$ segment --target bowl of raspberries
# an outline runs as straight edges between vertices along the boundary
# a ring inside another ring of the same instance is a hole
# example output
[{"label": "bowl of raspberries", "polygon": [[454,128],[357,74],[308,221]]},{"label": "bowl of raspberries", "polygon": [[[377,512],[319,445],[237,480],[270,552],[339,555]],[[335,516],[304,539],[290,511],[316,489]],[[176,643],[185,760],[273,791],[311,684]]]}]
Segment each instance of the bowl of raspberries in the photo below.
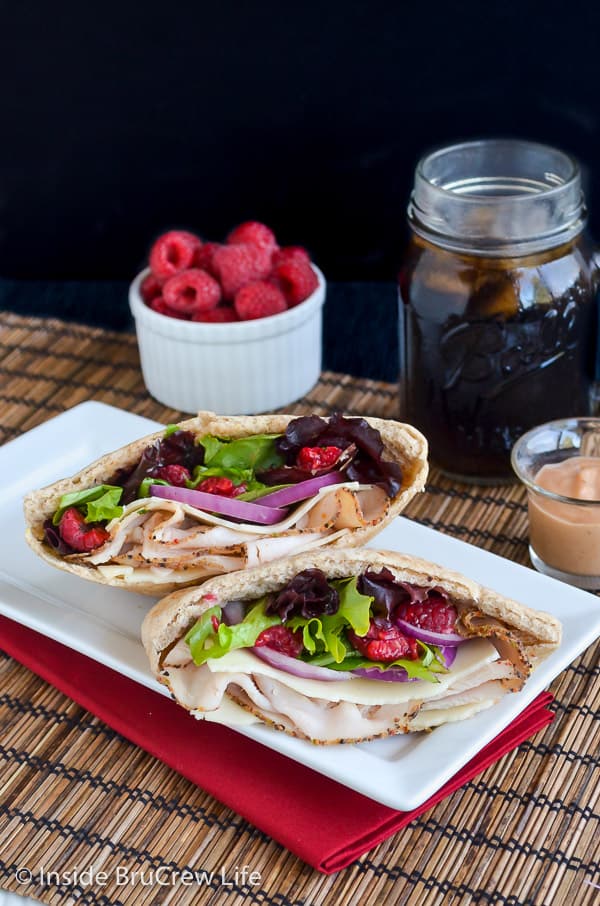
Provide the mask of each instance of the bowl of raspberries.
[{"label": "bowl of raspberries", "polygon": [[150,249],[149,266],[138,275],[130,286],[129,300],[136,327],[143,376],[149,392],[163,404],[187,413],[209,408],[221,414],[250,414],[282,407],[305,395],[317,381],[321,372],[322,310],[325,299],[325,279],[304,248],[297,246],[280,247],[271,228],[253,220],[233,228],[224,243],[205,242],[189,231],[172,230],[161,235]]}]

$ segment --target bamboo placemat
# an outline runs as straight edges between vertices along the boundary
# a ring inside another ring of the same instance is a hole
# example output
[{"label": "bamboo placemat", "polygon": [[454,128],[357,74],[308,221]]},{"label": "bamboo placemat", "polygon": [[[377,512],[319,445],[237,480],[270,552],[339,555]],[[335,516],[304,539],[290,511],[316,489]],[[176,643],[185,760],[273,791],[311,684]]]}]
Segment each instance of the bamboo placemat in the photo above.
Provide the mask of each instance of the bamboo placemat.
[{"label": "bamboo placemat", "polygon": [[[491,904],[514,906],[599,903],[600,895],[599,830],[600,648],[597,644],[553,683],[555,723],[336,877],[321,876],[208,795],[126,740],[7,656],[0,656],[0,885],[49,903],[116,904],[181,903],[231,904],[241,902],[287,906],[330,904]],[[80,402],[93,398],[168,423],[181,414],[157,403],[144,390],[134,336],[0,312],[0,441],[12,438]],[[516,486],[479,489],[450,482],[433,470],[427,492],[411,504],[407,516],[520,563],[527,563],[526,514],[523,490]],[[59,873],[90,866],[113,874],[117,865],[126,865],[129,875],[164,865],[216,873],[204,888],[167,887],[151,890],[141,883],[93,890],[61,884],[34,888],[20,887],[14,876],[18,866],[40,867]],[[394,417],[397,405],[396,386],[327,372],[310,394],[291,409],[299,414],[337,411]],[[261,874],[258,886],[223,886],[218,873],[245,864]]]}]

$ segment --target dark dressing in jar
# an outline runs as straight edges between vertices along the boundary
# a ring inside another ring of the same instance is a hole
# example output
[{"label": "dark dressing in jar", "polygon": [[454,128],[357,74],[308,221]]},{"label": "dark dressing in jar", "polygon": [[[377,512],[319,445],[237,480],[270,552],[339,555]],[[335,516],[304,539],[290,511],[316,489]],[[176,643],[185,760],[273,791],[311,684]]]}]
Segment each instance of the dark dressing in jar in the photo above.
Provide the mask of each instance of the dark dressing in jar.
[{"label": "dark dressing in jar", "polygon": [[449,148],[425,158],[418,167],[409,216],[413,234],[400,279],[401,402],[404,418],[417,426],[429,438],[432,460],[450,475],[472,481],[489,482],[510,478],[510,451],[517,438],[532,426],[558,417],[588,413],[595,333],[595,279],[592,258],[582,233],[585,218],[577,165],[562,152],[525,142],[481,142]]}]

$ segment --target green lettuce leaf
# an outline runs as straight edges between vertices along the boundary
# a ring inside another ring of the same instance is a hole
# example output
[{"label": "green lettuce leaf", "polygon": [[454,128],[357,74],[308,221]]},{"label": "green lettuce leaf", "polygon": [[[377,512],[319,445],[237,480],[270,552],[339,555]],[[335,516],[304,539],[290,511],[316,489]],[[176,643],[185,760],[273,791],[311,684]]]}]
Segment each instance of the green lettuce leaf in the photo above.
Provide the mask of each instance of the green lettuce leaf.
[{"label": "green lettuce leaf", "polygon": [[186,483],[187,487],[192,489],[197,487],[199,483],[207,478],[214,477],[221,477],[230,479],[236,487],[242,483],[248,484],[253,481],[253,473],[251,469],[228,468],[220,466],[210,466],[199,465],[194,468],[191,480]]},{"label": "green lettuce leaf", "polygon": [[189,646],[195,661],[194,651],[201,652],[204,648],[204,644],[209,636],[215,636],[214,628],[212,624],[212,618],[215,617],[220,621],[222,612],[220,606],[214,606],[204,612],[194,625],[188,632],[185,637],[185,641]]},{"label": "green lettuce leaf", "polygon": [[357,577],[352,577],[347,579],[334,580],[329,583],[337,589],[340,599],[340,606],[336,616],[341,615],[346,623],[360,636],[365,635],[368,631],[370,623],[370,609],[373,601],[373,597],[361,594],[357,588]]},{"label": "green lettuce leaf", "polygon": [[122,487],[107,485],[100,485],[84,490],[64,495],[60,498],[58,507],[52,519],[53,525],[58,525],[65,511],[71,507],[77,507],[83,514],[86,522],[109,521],[122,515],[123,507],[118,505],[123,491]]},{"label": "green lettuce leaf", "polygon": [[167,424],[164,434],[164,437],[167,438],[178,431],[182,430],[179,425],[175,424]]},{"label": "green lettuce leaf", "polygon": [[169,482],[156,478],[148,477],[143,479],[139,486],[136,500],[137,499],[150,497],[150,487],[153,485],[157,485],[170,486]]},{"label": "green lettuce leaf", "polygon": [[230,468],[219,466],[206,466],[200,465],[195,467],[191,481],[186,482],[186,486],[191,489],[197,488],[204,479],[212,477],[218,477],[229,478],[237,488],[241,483],[245,485],[247,490],[235,498],[244,501],[251,501],[287,485],[272,487],[256,480],[252,469]]},{"label": "green lettuce leaf", "polygon": [[221,466],[213,466],[199,465],[194,468],[192,478],[188,483],[188,487],[194,487],[206,478],[213,477],[224,477],[229,478],[235,485],[252,481],[254,477],[252,469],[234,468],[229,468]]},{"label": "green lettuce leaf", "polygon": [[[399,667],[405,669],[409,678],[414,678],[431,682],[438,682],[436,672],[448,672],[444,667],[442,671],[436,671],[424,665],[421,660],[397,659],[391,662],[376,662],[358,655],[350,655],[341,662],[324,665],[330,669],[342,671],[350,671],[365,668],[375,668],[381,671]],[[315,663],[311,658],[310,663]]]},{"label": "green lettuce leaf", "polygon": [[443,656],[439,647],[431,645],[427,645],[419,640],[418,641],[418,645],[428,649],[433,653],[433,658],[430,663],[430,669],[435,672],[440,673],[448,673],[449,669],[445,665]]},{"label": "green lettuce leaf", "polygon": [[276,450],[276,439],[281,436],[277,434],[264,434],[230,440],[222,440],[212,435],[207,435],[198,442],[204,447],[205,453],[204,461],[205,466],[232,469],[250,469],[253,473],[282,465],[285,459]]},{"label": "green lettuce leaf", "polygon": [[256,481],[247,483],[248,490],[242,494],[238,495],[236,499],[243,501],[253,501],[278,490],[292,486],[289,484],[284,484],[268,486]]},{"label": "green lettuce leaf", "polygon": [[312,654],[321,651],[325,651],[336,661],[344,659],[346,652],[346,646],[336,625],[329,622],[330,616],[307,619],[297,616],[285,624],[294,630],[302,628],[304,648]]},{"label": "green lettuce leaf", "polygon": [[294,630],[302,629],[305,649],[311,654],[328,653],[337,664],[343,662],[349,649],[345,636],[345,630],[350,627],[359,635],[365,635],[368,631],[370,619],[370,609],[373,598],[360,593],[357,588],[357,577],[331,581],[330,584],[337,589],[340,597],[340,605],[337,613],[308,619],[298,616],[287,621],[286,625]]},{"label": "green lettuce leaf", "polygon": [[204,447],[205,452],[204,459],[205,463],[210,463],[217,454],[221,448],[226,442],[220,440],[216,437],[212,435],[206,435],[202,438],[198,439],[198,444]]},{"label": "green lettuce leaf", "polygon": [[265,629],[281,623],[279,615],[270,616],[265,613],[266,603],[266,598],[262,598],[251,608],[240,623],[230,627],[220,622],[216,633],[212,624],[212,616],[221,617],[221,611],[219,607],[211,608],[203,614],[186,636],[185,640],[189,645],[194,663],[198,666],[210,659],[222,657],[230,651],[243,648],[252,647],[260,633]]},{"label": "green lettuce leaf", "polygon": [[429,667],[436,662],[435,654],[433,650],[428,646],[424,643],[417,639],[417,643],[422,649],[421,661],[424,667]]}]

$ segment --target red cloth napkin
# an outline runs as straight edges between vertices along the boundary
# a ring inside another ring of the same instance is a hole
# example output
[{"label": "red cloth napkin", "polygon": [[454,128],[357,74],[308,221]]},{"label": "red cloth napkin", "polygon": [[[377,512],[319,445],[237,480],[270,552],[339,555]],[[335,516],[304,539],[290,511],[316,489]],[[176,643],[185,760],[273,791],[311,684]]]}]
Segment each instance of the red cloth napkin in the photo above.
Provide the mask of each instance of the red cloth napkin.
[{"label": "red cloth napkin", "polygon": [[377,803],[261,745],[219,725],[194,720],[172,700],[133,681],[79,653],[6,618],[0,617],[0,648],[129,739],[214,796],[319,871],[330,874],[345,867],[484,770],[495,761],[554,719],[547,707],[553,696],[543,692],[516,720],[484,748],[428,801],[412,812],[398,812]]}]

